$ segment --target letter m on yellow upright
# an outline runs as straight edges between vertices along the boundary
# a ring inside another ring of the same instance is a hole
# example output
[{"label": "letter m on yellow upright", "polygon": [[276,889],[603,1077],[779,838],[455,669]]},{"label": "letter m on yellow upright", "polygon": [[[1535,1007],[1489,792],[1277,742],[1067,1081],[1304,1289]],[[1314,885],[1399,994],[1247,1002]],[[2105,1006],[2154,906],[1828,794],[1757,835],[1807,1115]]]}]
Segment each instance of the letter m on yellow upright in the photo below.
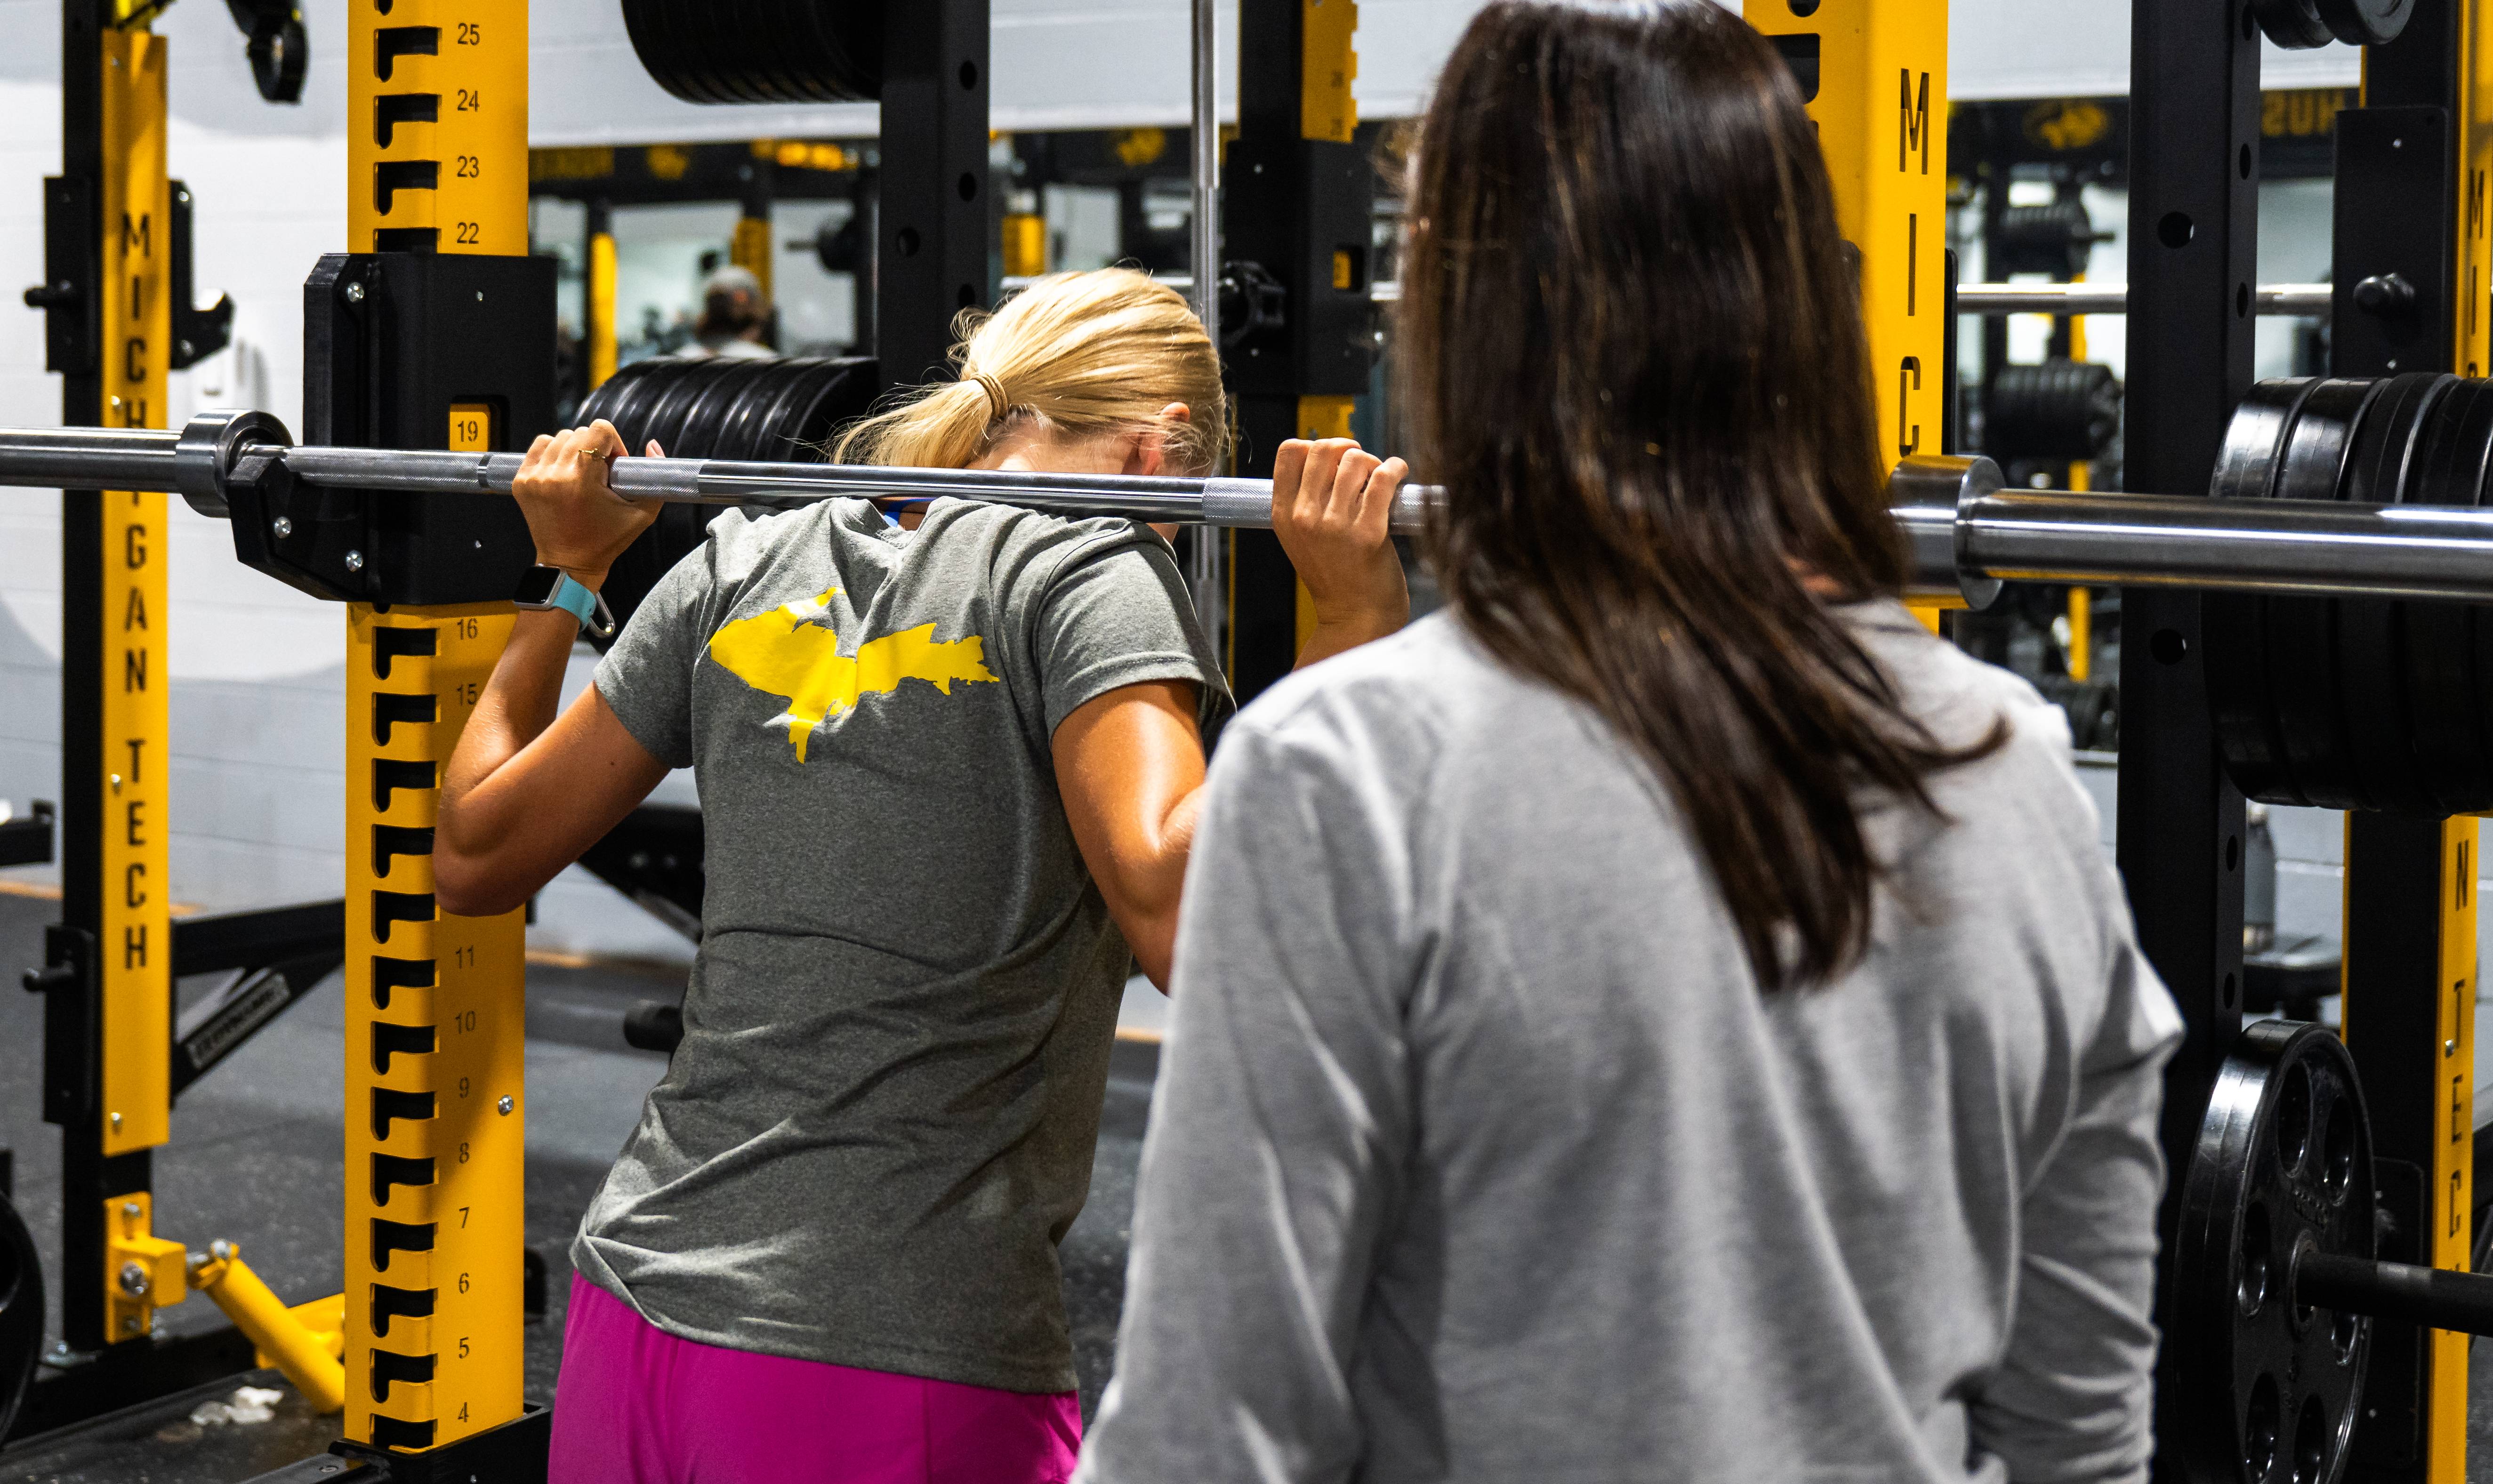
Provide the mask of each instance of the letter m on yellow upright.
[{"label": "letter m on yellow upright", "polygon": [[1917,93],[1914,72],[1908,68],[1900,71],[1900,127],[1898,170],[1907,170],[1911,156],[1918,151],[1920,173],[1928,175],[1931,134],[1929,110],[1931,75],[1926,70],[1919,74]]}]

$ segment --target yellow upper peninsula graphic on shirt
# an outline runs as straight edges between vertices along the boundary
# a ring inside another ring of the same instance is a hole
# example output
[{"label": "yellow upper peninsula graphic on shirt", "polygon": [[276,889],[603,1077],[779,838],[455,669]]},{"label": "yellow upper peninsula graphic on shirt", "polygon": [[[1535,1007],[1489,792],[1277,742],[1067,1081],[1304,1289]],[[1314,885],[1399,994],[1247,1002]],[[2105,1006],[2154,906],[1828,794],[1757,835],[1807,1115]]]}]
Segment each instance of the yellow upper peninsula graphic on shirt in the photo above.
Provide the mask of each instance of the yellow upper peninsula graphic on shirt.
[{"label": "yellow upper peninsula graphic on shirt", "polygon": [[1000,678],[983,664],[983,639],[976,635],[943,643],[933,640],[933,622],[863,642],[855,656],[841,654],[839,638],[829,626],[815,621],[827,613],[827,600],[839,592],[835,586],[815,599],[799,601],[723,626],[708,642],[709,657],[757,692],[787,697],[790,705],[772,723],[786,725],[799,764],[805,760],[812,729],[827,718],[855,708],[863,695],[894,693],[905,678],[925,681],[948,697],[953,682],[996,682]]}]

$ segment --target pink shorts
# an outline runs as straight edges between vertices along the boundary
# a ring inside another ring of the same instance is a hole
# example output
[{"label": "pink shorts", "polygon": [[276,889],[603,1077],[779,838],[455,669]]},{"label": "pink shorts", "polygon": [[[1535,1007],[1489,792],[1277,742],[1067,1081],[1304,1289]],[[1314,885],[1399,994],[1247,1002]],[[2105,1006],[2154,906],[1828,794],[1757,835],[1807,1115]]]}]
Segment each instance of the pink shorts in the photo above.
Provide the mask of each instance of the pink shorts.
[{"label": "pink shorts", "polygon": [[574,1276],[553,1421],[549,1484],[1060,1484],[1074,1469],[1082,1431],[1076,1393],[1030,1394],[717,1348],[670,1335],[596,1286]]}]

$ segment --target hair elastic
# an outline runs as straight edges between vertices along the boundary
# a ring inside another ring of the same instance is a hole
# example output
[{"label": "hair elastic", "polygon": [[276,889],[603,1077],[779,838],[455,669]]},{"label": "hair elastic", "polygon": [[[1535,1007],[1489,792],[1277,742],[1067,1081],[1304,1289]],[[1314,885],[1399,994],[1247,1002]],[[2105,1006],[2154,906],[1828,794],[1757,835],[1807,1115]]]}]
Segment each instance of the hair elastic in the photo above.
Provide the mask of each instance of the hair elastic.
[{"label": "hair elastic", "polygon": [[1009,413],[1011,405],[1001,383],[993,376],[980,372],[972,374],[965,379],[974,380],[985,393],[991,409],[989,422],[1002,420]]}]

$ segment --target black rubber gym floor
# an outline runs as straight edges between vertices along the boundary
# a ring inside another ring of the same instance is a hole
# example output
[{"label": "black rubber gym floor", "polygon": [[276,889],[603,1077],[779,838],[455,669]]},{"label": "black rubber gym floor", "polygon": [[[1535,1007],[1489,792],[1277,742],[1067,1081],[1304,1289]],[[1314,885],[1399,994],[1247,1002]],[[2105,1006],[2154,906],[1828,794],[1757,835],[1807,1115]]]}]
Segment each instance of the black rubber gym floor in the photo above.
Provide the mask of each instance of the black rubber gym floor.
[{"label": "black rubber gym floor", "polygon": [[[343,1003],[335,976],[188,1091],[173,1113],[171,1143],[155,1155],[156,1230],[197,1250],[218,1236],[231,1240],[282,1298],[299,1303],[341,1290]],[[682,981],[649,970],[532,965],[528,968],[526,1241],[547,1261],[547,1314],[526,1327],[526,1385],[531,1400],[550,1400],[559,1361],[570,1237],[665,1060],[623,1045],[620,1017],[637,1000],[679,994]],[[321,1452],[337,1434],[338,1418],[313,1416],[285,1382],[267,1373],[242,1380],[284,1390],[273,1419],[259,1423],[195,1423],[192,1412],[231,1394],[239,1380],[0,1450],[1,1484],[229,1484]],[[1089,1203],[1061,1249],[1086,1420],[1093,1412],[1112,1363],[1139,1145],[1156,1058],[1153,1047],[1122,1044],[1115,1058]],[[13,988],[19,967],[40,963],[42,927],[57,915],[52,901],[0,894],[0,1147],[15,1150],[15,1200],[45,1256],[51,1336],[58,1336],[59,1131],[40,1120],[41,1001]],[[220,1327],[224,1318],[208,1299],[195,1295],[158,1316],[161,1327],[175,1334]]]}]

